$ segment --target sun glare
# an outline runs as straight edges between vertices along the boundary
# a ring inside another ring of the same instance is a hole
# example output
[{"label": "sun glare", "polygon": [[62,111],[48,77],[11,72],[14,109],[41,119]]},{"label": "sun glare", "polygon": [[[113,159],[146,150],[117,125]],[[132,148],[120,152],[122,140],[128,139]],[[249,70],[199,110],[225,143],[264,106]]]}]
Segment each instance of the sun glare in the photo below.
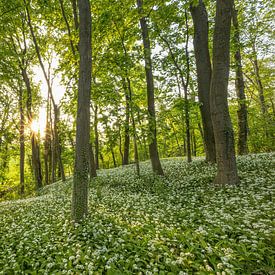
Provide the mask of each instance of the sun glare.
[{"label": "sun glare", "polygon": [[40,109],[40,110],[38,119],[32,121],[31,125],[31,129],[34,133],[38,134],[39,133],[41,137],[43,137],[45,136],[46,122],[46,110],[43,108]]}]

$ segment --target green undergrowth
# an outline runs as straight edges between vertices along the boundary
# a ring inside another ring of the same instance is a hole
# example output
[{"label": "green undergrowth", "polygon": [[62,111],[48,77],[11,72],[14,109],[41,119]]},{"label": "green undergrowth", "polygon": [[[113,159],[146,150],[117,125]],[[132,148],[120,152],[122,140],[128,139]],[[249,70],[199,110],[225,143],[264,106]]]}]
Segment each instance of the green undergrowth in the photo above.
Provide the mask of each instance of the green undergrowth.
[{"label": "green undergrowth", "polygon": [[274,258],[275,248],[274,220],[275,206],[274,200],[275,188],[275,153],[251,155],[238,158],[238,165],[241,182],[240,186],[227,186],[219,187],[212,184],[216,169],[199,159],[188,165],[183,159],[169,159],[162,161],[166,177],[154,176],[151,171],[150,162],[141,163],[142,174],[140,178],[136,176],[132,165],[125,167],[100,171],[98,178],[92,181],[90,185],[89,215],[83,224],[73,227],[70,222],[71,179],[64,183],[56,183],[43,189],[40,196],[21,200],[0,203],[0,274],[182,274],[275,274]]}]

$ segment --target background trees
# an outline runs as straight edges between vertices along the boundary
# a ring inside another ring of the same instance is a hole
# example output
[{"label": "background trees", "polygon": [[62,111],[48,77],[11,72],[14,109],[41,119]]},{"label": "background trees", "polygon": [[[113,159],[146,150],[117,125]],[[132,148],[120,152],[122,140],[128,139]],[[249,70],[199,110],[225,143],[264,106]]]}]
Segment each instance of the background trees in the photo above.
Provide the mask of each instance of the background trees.
[{"label": "background trees", "polygon": [[[144,1],[141,14],[136,2],[131,0],[111,3],[105,0],[91,2],[92,26],[92,82],[90,92],[92,98],[89,142],[91,151],[95,152],[95,164],[97,168],[106,168],[135,162],[137,174],[143,173],[139,169],[139,162],[150,158],[149,146],[152,142],[152,133],[158,133],[154,151],[158,150],[159,158],[184,156],[191,160],[191,156],[204,156],[211,162],[216,161],[208,98],[210,88],[212,44],[215,14],[215,5],[206,1]],[[1,100],[0,142],[1,190],[6,191],[14,184],[14,191],[9,192],[10,197],[18,193],[21,181],[21,192],[30,193],[41,186],[72,175],[75,151],[77,104],[77,79],[79,52],[79,18],[75,1],[63,0],[53,0],[50,4],[44,1],[6,1],[0,5],[0,44],[0,78]],[[274,150],[274,82],[272,72],[274,55],[272,48],[274,38],[272,34],[273,25],[270,1],[235,1],[231,37],[231,65],[229,73],[228,106],[239,154]],[[144,69],[144,49],[139,22],[141,18],[146,18],[151,50],[151,67],[154,89],[155,129],[148,130],[148,114],[146,73]],[[157,173],[162,174],[160,168],[154,168]],[[42,61],[44,73],[40,70]]]}]

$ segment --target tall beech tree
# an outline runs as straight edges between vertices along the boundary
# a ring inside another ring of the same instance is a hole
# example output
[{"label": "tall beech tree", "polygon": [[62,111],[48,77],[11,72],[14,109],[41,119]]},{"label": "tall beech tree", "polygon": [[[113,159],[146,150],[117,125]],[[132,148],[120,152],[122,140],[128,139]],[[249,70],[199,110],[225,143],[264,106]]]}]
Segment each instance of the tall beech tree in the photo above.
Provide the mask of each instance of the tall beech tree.
[{"label": "tall beech tree", "polygon": [[137,0],[138,11],[140,16],[140,24],[141,28],[144,51],[145,66],[147,89],[147,95],[148,113],[149,135],[149,152],[153,170],[157,175],[164,175],[163,170],[160,162],[158,150],[157,139],[156,121],[155,108],[154,85],[153,72],[151,56],[151,50],[149,34],[146,18],[143,13],[143,4],[142,0]]},{"label": "tall beech tree", "polygon": [[89,172],[89,153],[91,148],[89,147],[90,141],[90,104],[91,82],[91,67],[92,63],[91,56],[91,12],[89,0],[78,0],[79,18],[79,46],[80,62],[79,69],[78,92],[77,112],[76,129],[76,143],[75,164],[73,184],[72,205],[72,218],[74,222],[78,223],[88,214],[88,194]]},{"label": "tall beech tree", "polygon": [[229,67],[230,65],[230,39],[231,19],[233,4],[233,0],[217,0],[213,44],[213,69],[210,94],[211,98],[210,102],[211,106],[211,113],[213,124],[216,148],[217,169],[218,169],[214,184],[235,184],[239,183],[234,147],[234,136],[233,129],[229,113],[228,102],[227,98],[228,92]]},{"label": "tall beech tree", "polygon": [[193,41],[195,54],[198,88],[198,95],[200,103],[200,109],[202,120],[204,141],[205,147],[206,161],[212,162],[212,163],[216,162],[216,157],[215,140],[214,135],[211,115],[210,108],[210,95],[211,77],[212,71],[209,51],[208,22],[208,14],[203,0],[199,0],[199,3],[196,5],[191,5],[190,9],[191,11],[194,27],[194,37]]}]

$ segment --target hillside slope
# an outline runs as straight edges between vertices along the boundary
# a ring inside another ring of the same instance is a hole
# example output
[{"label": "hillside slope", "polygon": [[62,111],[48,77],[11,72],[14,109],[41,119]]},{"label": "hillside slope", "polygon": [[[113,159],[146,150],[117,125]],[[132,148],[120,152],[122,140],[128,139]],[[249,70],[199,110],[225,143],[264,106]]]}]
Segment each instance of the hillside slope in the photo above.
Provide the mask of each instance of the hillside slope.
[{"label": "hillside slope", "polygon": [[71,179],[64,183],[56,183],[43,189],[41,196],[22,200],[0,203],[0,274],[153,274],[252,274],[271,274],[275,269],[274,257],[275,169],[275,153],[254,155],[237,158],[241,184],[235,187],[219,187],[211,185],[216,168],[198,160],[190,164],[180,159],[162,160],[166,177],[154,177],[151,172],[150,164],[146,162],[141,165],[142,177],[136,178],[133,166],[100,171],[97,179],[90,183],[89,215],[84,224],[73,228],[70,223]]}]

